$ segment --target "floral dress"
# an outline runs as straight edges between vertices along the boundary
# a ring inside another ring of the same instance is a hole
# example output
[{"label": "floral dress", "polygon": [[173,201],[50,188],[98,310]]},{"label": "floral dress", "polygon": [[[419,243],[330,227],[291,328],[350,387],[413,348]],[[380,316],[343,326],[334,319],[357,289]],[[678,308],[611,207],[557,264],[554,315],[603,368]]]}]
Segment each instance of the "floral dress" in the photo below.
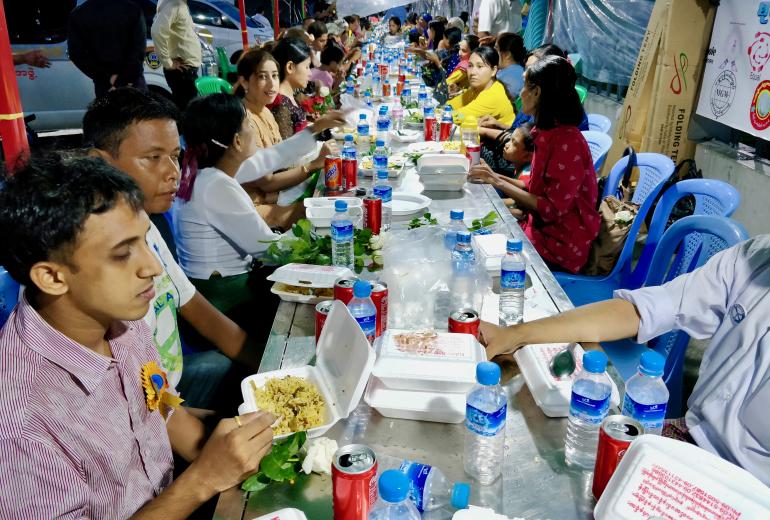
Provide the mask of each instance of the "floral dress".
[{"label": "floral dress", "polygon": [[286,96],[279,93],[272,104],[268,106],[274,117],[278,125],[281,136],[285,140],[292,136],[296,133],[304,129],[308,124],[306,117],[306,113],[303,108],[295,104]]}]

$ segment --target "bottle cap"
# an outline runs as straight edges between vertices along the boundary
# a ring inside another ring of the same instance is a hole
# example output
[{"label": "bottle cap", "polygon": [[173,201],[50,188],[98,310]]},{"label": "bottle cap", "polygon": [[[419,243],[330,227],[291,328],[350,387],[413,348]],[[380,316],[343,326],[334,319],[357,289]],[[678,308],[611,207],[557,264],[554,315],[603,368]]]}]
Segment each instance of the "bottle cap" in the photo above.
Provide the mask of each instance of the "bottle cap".
[{"label": "bottle cap", "polygon": [[493,362],[486,361],[477,364],[476,371],[476,376],[478,383],[486,386],[497,385],[500,381],[501,371],[499,365]]},{"label": "bottle cap", "polygon": [[347,202],[346,202],[342,200],[336,200],[335,203],[335,211],[339,212],[346,211],[347,211],[348,207]]},{"label": "bottle cap", "polygon": [[383,105],[379,107],[379,115],[386,115],[387,113],[387,106]]},{"label": "bottle cap", "polygon": [[404,501],[408,497],[409,489],[409,480],[405,474],[398,470],[394,469],[384,471],[378,480],[379,494],[383,501],[390,503],[396,503]]},{"label": "bottle cap", "polygon": [[371,284],[367,281],[363,280],[357,280],[354,284],[353,291],[355,298],[365,298],[370,296],[372,288]]},{"label": "bottle cap", "polygon": [[424,115],[425,117],[434,115],[434,108],[431,106],[425,106],[424,111]]},{"label": "bottle cap", "polygon": [[450,213],[450,219],[453,220],[463,220],[464,216],[464,211],[462,210],[451,210]]},{"label": "bottle cap", "polygon": [[469,483],[459,482],[454,484],[451,497],[451,504],[454,508],[459,509],[464,509],[468,507],[469,503],[470,489]]},{"label": "bottle cap", "polygon": [[452,111],[452,106],[447,104],[447,105],[444,106],[444,111],[447,112],[451,113]]},{"label": "bottle cap", "polygon": [[384,147],[384,140],[382,139],[377,139],[376,142],[376,147]]},{"label": "bottle cap", "polygon": [[599,374],[605,371],[607,363],[607,357],[605,353],[600,351],[587,351],[583,357],[583,366],[586,371]]},{"label": "bottle cap", "polygon": [[643,375],[655,377],[659,377],[663,375],[665,363],[665,358],[657,352],[652,350],[646,350],[641,356],[640,361],[639,370]]},{"label": "bottle cap", "polygon": [[510,240],[507,240],[506,249],[509,252],[521,252],[523,247],[521,240],[512,239],[508,239]]},{"label": "bottle cap", "polygon": [[366,118],[366,114],[362,113],[360,114],[359,115],[359,120],[365,120]]},{"label": "bottle cap", "polygon": [[386,170],[378,170],[377,173],[377,178],[380,179],[387,179],[388,177],[388,171]]},{"label": "bottle cap", "polygon": [[353,135],[351,134],[346,134],[344,138],[344,141],[347,142],[353,142],[354,140]]}]

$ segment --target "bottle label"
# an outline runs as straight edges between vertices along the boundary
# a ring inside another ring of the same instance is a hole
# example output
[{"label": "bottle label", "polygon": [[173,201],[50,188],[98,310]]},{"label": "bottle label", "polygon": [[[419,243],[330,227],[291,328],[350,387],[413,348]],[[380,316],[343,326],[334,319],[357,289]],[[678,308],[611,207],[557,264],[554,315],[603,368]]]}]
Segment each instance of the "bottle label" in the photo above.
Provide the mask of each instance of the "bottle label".
[{"label": "bottle label", "polygon": [[357,126],[357,132],[359,136],[359,137],[364,136],[368,136],[369,132],[369,125],[367,124],[362,124]]},{"label": "bottle label", "polygon": [[378,170],[383,170],[387,169],[388,163],[388,159],[386,155],[375,155],[373,158],[373,166],[376,172]]},{"label": "bottle label", "polygon": [[399,468],[402,473],[406,474],[409,480],[409,497],[415,505],[419,512],[422,514],[424,505],[424,491],[428,476],[432,468],[431,466],[405,460]]},{"label": "bottle label", "polygon": [[388,119],[381,119],[377,121],[377,130],[381,132],[384,132],[389,130],[390,124],[390,120]]},{"label": "bottle label", "polygon": [[337,224],[333,223],[331,227],[331,233],[333,241],[345,241],[350,240],[353,236],[353,224],[348,222],[349,223]]},{"label": "bottle label", "polygon": [[637,402],[631,398],[626,394],[624,398],[622,413],[635,419],[643,425],[646,433],[662,429],[664,422],[667,405],[667,403],[662,403],[645,405]]},{"label": "bottle label", "polygon": [[517,271],[509,271],[503,269],[501,272],[501,287],[508,289],[525,289],[525,282],[526,272],[525,270]]},{"label": "bottle label", "polygon": [[392,187],[390,186],[375,185],[373,189],[373,194],[381,199],[383,203],[392,202]]},{"label": "bottle label", "polygon": [[371,315],[367,316],[360,316],[354,317],[362,329],[367,339],[370,343],[374,341],[375,337],[376,323],[376,315]]},{"label": "bottle label", "polygon": [[489,437],[497,435],[505,426],[506,413],[507,409],[507,405],[503,404],[497,411],[488,413],[478,409],[470,404],[466,404],[466,427],[471,431],[479,435]]},{"label": "bottle label", "polygon": [[599,425],[608,413],[610,402],[610,395],[602,399],[595,400],[578,394],[573,391],[571,396],[570,411],[571,415],[585,422],[592,424]]}]

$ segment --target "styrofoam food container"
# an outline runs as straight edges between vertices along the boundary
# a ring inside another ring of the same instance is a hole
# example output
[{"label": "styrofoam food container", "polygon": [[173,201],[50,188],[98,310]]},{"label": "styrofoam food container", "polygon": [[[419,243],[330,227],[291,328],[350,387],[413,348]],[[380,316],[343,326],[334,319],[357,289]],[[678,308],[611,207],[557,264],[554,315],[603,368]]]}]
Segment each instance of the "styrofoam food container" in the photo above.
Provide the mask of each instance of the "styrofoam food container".
[{"label": "styrofoam food container", "polygon": [[[574,350],[576,369],[570,376],[560,379],[555,378],[550,371],[550,361],[554,356],[565,348],[568,344],[532,344],[517,350],[514,355],[526,383],[535,401],[545,414],[550,417],[568,417],[572,386],[574,380],[582,369],[583,348],[579,345],[575,345]],[[615,382],[610,378],[612,385],[610,402],[612,407],[617,407],[620,402],[619,393]]]},{"label": "styrofoam food container", "polygon": [[646,520],[653,517],[680,518],[680,511],[686,511],[693,518],[715,519],[720,518],[764,519],[770,518],[770,489],[747,471],[695,445],[655,435],[643,435],[634,441],[621,460],[594,510],[594,517],[598,520]]},{"label": "styrofoam food container", "polygon": [[354,276],[353,272],[348,268],[336,266],[321,266],[308,264],[290,263],[277,269],[266,279],[275,282],[271,288],[271,292],[285,301],[306,304],[316,304],[321,301],[332,299],[332,296],[321,296],[314,294],[304,294],[288,291],[286,286],[290,285],[312,289],[331,289],[339,278]]},{"label": "styrofoam food container", "polygon": [[[324,424],[306,431],[309,438],[321,436],[341,419],[347,418],[359,403],[364,392],[376,357],[362,330],[343,303],[339,301],[335,301],[324,325],[316,351],[316,366],[310,365],[261,373],[249,376],[242,381],[241,388],[244,401],[239,407],[239,414],[256,411],[257,407],[251,386],[252,381],[259,388],[263,387],[269,379],[280,378],[290,375],[305,378],[316,386],[326,402]],[[276,439],[286,438],[289,434],[274,437]]]},{"label": "styrofoam food container", "polygon": [[389,389],[402,390],[463,393],[470,389],[476,382],[475,376],[476,364],[486,360],[486,353],[483,346],[472,335],[441,332],[437,333],[437,349],[423,352],[407,351],[397,345],[395,338],[399,334],[416,332],[406,330],[388,329],[379,340],[377,346],[378,357],[372,372]]},{"label": "styrofoam food container", "polygon": [[297,509],[291,508],[285,508],[268,514],[260,516],[253,519],[254,520],[307,520],[306,515],[301,511]]},{"label": "styrofoam food container", "polygon": [[[313,226],[317,228],[327,228],[331,227],[331,221],[335,214],[335,209],[333,205],[328,206],[311,206],[306,208],[306,216]],[[348,216],[356,227],[361,227],[363,220],[363,208],[359,206],[348,208]]]},{"label": "styrofoam food container", "polygon": [[388,389],[377,377],[371,377],[364,398],[365,402],[385,417],[446,423],[460,423],[465,419],[466,405],[466,394],[449,392],[426,392]]},{"label": "styrofoam food container", "polygon": [[463,155],[458,154],[426,153],[420,157],[417,162],[417,169],[420,175],[467,175],[470,165],[468,158]]},{"label": "styrofoam food container", "polygon": [[356,207],[360,208],[364,205],[362,199],[355,197],[315,197],[303,199],[305,208],[322,207],[329,207],[334,208],[335,202],[339,200],[345,201],[348,205],[348,209]]},{"label": "styrofoam food container", "polygon": [[500,271],[502,259],[506,254],[507,237],[503,234],[476,235],[475,233],[472,237],[473,246],[474,250],[479,254],[479,259],[488,271]]}]

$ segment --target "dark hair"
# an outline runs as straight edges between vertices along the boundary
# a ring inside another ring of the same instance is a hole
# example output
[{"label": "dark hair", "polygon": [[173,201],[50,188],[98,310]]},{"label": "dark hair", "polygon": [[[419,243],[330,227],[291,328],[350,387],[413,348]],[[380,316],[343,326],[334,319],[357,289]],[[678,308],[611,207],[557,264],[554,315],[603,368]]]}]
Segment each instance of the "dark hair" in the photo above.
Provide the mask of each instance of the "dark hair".
[{"label": "dark hair", "polygon": [[344,58],[344,51],[333,42],[325,47],[320,56],[320,60],[321,64],[325,65],[329,65],[333,62],[341,63]]},{"label": "dark hair", "polygon": [[446,29],[446,27],[448,24],[448,19],[445,17],[441,15],[439,15],[434,18],[434,21],[441,23]]},{"label": "dark hair", "polygon": [[445,27],[443,23],[439,21],[432,21],[429,25],[429,29],[433,29],[435,36],[432,42],[433,47],[431,49],[436,50],[439,42],[443,39],[445,31]]},{"label": "dark hair", "polygon": [[389,22],[392,21],[396,24],[399,29],[400,30],[402,23],[399,17],[395,16],[391,16],[389,20]]},{"label": "dark hair", "polygon": [[286,74],[286,67],[289,62],[298,64],[311,58],[311,48],[301,39],[289,37],[280,40],[272,49],[272,54],[278,64],[280,81],[284,81]]},{"label": "dark hair", "polygon": [[460,29],[454,27],[448,28],[444,34],[444,38],[448,40],[451,49],[455,49],[459,44],[462,39],[462,32]]},{"label": "dark hair", "polygon": [[525,64],[527,57],[527,52],[525,47],[523,38],[519,35],[514,33],[506,32],[497,36],[497,47],[500,53],[505,52],[510,53],[514,62],[522,66]]},{"label": "dark hair", "polygon": [[[532,122],[527,121],[523,123],[514,129],[514,131],[518,129],[522,132],[524,139],[524,144],[525,150],[530,152],[534,152],[535,148],[534,139],[531,133],[534,126]],[[513,133],[511,132],[511,138]]]},{"label": "dark hair", "polygon": [[527,55],[525,61],[529,59],[529,57],[534,57],[539,60],[546,56],[558,56],[567,59],[567,53],[555,44],[545,44],[530,51]]},{"label": "dark hair", "polygon": [[480,44],[480,40],[479,40],[478,36],[470,34],[469,34],[465,36],[465,41],[467,42],[470,52],[472,52],[478,48]]},{"label": "dark hair", "polygon": [[356,22],[360,23],[361,19],[358,15],[348,15],[343,17],[343,20],[350,25]]},{"label": "dark hair", "polygon": [[462,11],[459,16],[459,18],[463,20],[463,22],[467,25],[469,18],[469,13],[466,11]]},{"label": "dark hair", "polygon": [[153,120],[169,120],[178,121],[180,114],[173,102],[159,95],[130,87],[123,87],[111,91],[90,103],[83,119],[83,139],[86,144],[95,148],[106,151],[113,156],[117,156],[121,144],[125,137],[130,126],[139,122]]},{"label": "dark hair", "polygon": [[418,14],[415,12],[411,12],[407,17],[407,22],[413,25],[416,25],[418,21]]},{"label": "dark hair", "polygon": [[491,67],[499,67],[499,55],[497,51],[492,47],[488,46],[480,46],[471,52],[480,57],[484,63]]},{"label": "dark hair", "polygon": [[311,35],[316,39],[320,37],[325,34],[328,34],[328,30],[326,24],[320,21],[315,21],[311,23],[307,29],[307,33]]},{"label": "dark hair", "polygon": [[419,43],[420,35],[419,31],[415,29],[411,29],[408,35],[409,43]]},{"label": "dark hair", "polygon": [[[278,68],[278,63],[269,51],[258,48],[251,48],[241,54],[240,58],[237,63],[237,76],[242,77],[248,81],[251,77],[265,61],[273,61]],[[240,97],[243,97],[245,93],[243,88],[240,84],[235,90],[235,94]]]},{"label": "dark hair", "polygon": [[30,269],[34,264],[59,256],[66,262],[88,217],[93,214],[102,214],[113,209],[119,201],[124,201],[136,212],[143,208],[143,193],[132,179],[100,158],[91,157],[67,158],[56,153],[45,156],[35,157],[21,168],[14,171],[14,175],[6,180],[4,188],[0,192],[0,226],[3,230],[3,246],[0,250],[0,263],[16,281],[34,290],[34,286],[29,276]]},{"label": "dark hair", "polygon": [[577,93],[575,89],[576,75],[574,68],[566,59],[558,56],[546,56],[530,66],[525,73],[525,80],[528,88],[540,87],[540,93],[537,112],[535,116],[535,124],[538,128],[547,129],[553,128],[558,124],[579,126],[583,119],[584,112]]},{"label": "dark hair", "polygon": [[360,25],[364,30],[369,31],[371,28],[371,21],[366,17],[362,18],[359,18]]},{"label": "dark hair", "polygon": [[197,173],[197,169],[214,166],[222,157],[231,144],[237,132],[239,132],[247,115],[241,101],[235,96],[229,94],[219,93],[196,98],[190,102],[184,114],[181,122],[182,132],[187,146],[184,159],[182,177],[178,194],[183,200],[189,200]]}]

